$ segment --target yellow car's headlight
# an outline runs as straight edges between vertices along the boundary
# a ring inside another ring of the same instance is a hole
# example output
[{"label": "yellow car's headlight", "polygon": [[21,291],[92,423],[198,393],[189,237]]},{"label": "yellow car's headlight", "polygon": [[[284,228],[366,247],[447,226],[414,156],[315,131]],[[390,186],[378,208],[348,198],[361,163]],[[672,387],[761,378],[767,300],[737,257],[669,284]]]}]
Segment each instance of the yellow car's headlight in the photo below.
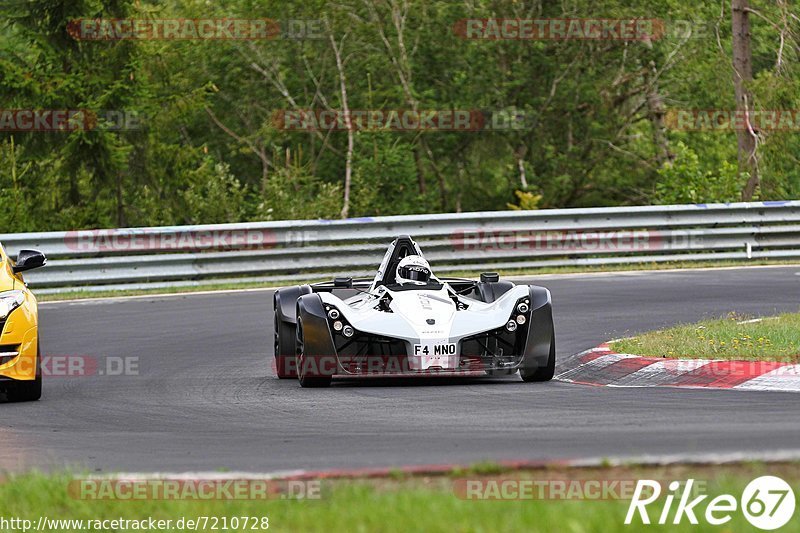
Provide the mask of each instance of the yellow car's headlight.
[{"label": "yellow car's headlight", "polygon": [[22,290],[12,290],[8,291],[0,292],[0,320],[4,320],[12,311],[24,303],[25,296]]}]

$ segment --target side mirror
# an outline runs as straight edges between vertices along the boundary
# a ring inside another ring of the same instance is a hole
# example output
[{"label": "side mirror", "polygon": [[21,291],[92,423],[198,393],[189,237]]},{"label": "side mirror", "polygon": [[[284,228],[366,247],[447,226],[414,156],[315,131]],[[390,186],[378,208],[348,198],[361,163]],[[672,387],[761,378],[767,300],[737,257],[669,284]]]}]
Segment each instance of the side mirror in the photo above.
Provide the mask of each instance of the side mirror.
[{"label": "side mirror", "polygon": [[353,281],[352,277],[338,277],[333,279],[333,284],[335,288],[351,289],[353,286]]},{"label": "side mirror", "polygon": [[15,274],[43,266],[46,264],[46,257],[41,251],[28,249],[24,250],[20,250],[15,263],[12,268],[12,270]]}]

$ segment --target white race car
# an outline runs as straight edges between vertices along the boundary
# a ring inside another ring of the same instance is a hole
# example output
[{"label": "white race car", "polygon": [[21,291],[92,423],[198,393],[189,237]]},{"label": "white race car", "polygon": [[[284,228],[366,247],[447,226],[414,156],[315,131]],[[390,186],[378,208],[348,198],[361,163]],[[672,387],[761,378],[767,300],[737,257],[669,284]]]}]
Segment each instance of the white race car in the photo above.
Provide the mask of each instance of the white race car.
[{"label": "white race car", "polygon": [[[495,375],[520,373],[523,381],[548,381],[553,377],[555,365],[555,340],[550,292],[546,288],[501,281],[496,273],[483,273],[478,281],[456,278],[438,278],[433,274],[418,245],[407,235],[395,239],[389,247],[374,279],[337,278],[331,282],[287,287],[277,290],[274,297],[276,371],[279,378],[298,378],[302,387],[326,387],[336,375],[356,376],[401,374],[422,375]],[[350,293],[344,300],[335,293]]]}]

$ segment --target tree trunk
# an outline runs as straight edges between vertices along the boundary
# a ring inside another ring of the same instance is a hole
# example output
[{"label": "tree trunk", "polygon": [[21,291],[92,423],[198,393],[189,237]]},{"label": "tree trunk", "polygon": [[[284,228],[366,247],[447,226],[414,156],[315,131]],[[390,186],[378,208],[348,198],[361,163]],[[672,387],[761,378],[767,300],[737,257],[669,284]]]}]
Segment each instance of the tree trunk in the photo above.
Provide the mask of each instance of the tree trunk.
[{"label": "tree trunk", "polygon": [[[414,114],[418,112],[419,102],[413,92],[412,69],[405,41],[405,30],[409,6],[408,2],[386,2],[386,6],[390,8],[391,20],[395,30],[397,51],[395,51],[384,28],[378,9],[379,1],[371,0],[365,3],[369,10],[371,19],[377,29],[391,62],[394,67],[407,102]],[[420,195],[424,195],[427,191],[427,182],[422,153],[424,146],[420,146],[422,138],[417,136],[413,150],[417,174],[418,190]]]},{"label": "tree trunk", "polygon": [[753,105],[753,100],[748,84],[753,80],[752,63],[751,38],[749,20],[749,0],[732,0],[732,41],[735,97],[737,114],[744,116],[745,129],[737,130],[738,161],[740,172],[749,174],[748,180],[742,192],[742,199],[750,202],[759,184],[758,162],[756,153],[757,143],[756,134],[750,123],[750,111]]},{"label": "tree trunk", "polygon": [[[427,191],[426,179],[424,171],[422,158],[420,153],[420,149],[419,145],[416,145],[413,150],[413,154],[415,161],[415,165],[417,174],[418,188],[420,195],[424,195]],[[417,142],[419,143],[419,139]]]},{"label": "tree trunk", "polygon": [[122,173],[118,171],[116,174],[116,218],[117,227],[120,228],[127,226],[124,210],[123,193],[123,178]]},{"label": "tree trunk", "polygon": [[515,154],[517,161],[517,166],[519,174],[520,186],[522,190],[528,190],[528,185],[524,163],[525,163],[524,159],[527,152],[527,145],[521,144],[516,151]]},{"label": "tree trunk", "polygon": [[343,203],[341,214],[341,218],[347,218],[349,214],[351,181],[352,171],[352,162],[354,147],[354,133],[349,110],[346,86],[346,81],[343,63],[340,50],[337,45],[332,33],[330,33],[330,39],[336,62],[339,75],[342,104],[342,111],[344,114],[344,120],[347,131],[348,139],[348,146],[346,154],[346,160],[344,190]]},{"label": "tree trunk", "polygon": [[659,167],[665,163],[672,162],[676,156],[670,150],[668,138],[666,132],[665,118],[666,112],[662,96],[659,91],[659,87],[657,81],[655,80],[656,68],[655,62],[651,61],[646,70],[646,76],[645,81],[648,87],[646,98],[648,113],[653,133],[653,140],[656,151],[656,161]]}]

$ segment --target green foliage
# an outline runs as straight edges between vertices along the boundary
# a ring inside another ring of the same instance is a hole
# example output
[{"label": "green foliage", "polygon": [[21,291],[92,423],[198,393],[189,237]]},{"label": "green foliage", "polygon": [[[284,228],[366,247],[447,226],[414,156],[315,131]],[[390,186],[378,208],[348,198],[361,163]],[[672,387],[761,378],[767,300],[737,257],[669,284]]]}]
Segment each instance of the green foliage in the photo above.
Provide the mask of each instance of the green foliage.
[{"label": "green foliage", "polygon": [[746,177],[740,177],[736,163],[723,161],[715,168],[708,168],[702,164],[698,155],[680,141],[676,146],[676,158],[674,162],[665,164],[658,171],[659,180],[656,186],[656,202],[662,204],[707,203],[712,202],[733,202],[739,200],[742,182],[746,181]]},{"label": "green foliage", "polygon": [[228,165],[221,163],[214,163],[212,159],[207,158],[201,166],[188,174],[188,186],[182,193],[182,198],[186,208],[185,213],[185,221],[190,224],[213,223],[222,223],[232,220],[238,220],[242,219],[246,211],[244,203],[245,193],[240,183],[230,172]]},{"label": "green foliage", "polygon": [[20,150],[14,143],[14,137],[0,142],[0,167],[5,170],[0,176],[0,228],[20,228],[21,232],[33,227],[31,216],[31,204],[29,192],[23,185],[26,175],[31,168],[30,164],[20,167],[18,161]]},{"label": "green foliage", "polygon": [[507,207],[512,210],[534,210],[539,208],[539,204],[542,198],[542,195],[533,193],[529,191],[517,190],[514,193],[518,201],[518,204],[508,203]]},{"label": "green foliage", "polygon": [[[34,0],[0,4],[0,99],[3,109],[83,109],[102,115],[106,110],[121,111],[140,120],[135,129],[16,133],[0,135],[0,230],[4,232],[192,223],[339,217],[343,207],[348,140],[347,131],[288,131],[275,125],[275,112],[285,109],[340,110],[343,106],[340,78],[345,77],[349,109],[410,110],[484,110],[490,116],[502,111],[522,118],[517,127],[464,132],[355,132],[349,214],[353,217],[415,213],[738,200],[745,177],[738,174],[735,135],[729,132],[685,132],[658,128],[653,101],[675,109],[733,109],[729,7],[712,4],[649,0],[542,4],[534,16],[525,3],[509,0],[485,3],[343,1],[338,3],[235,0],[217,3],[200,0]],[[80,41],[68,35],[67,22],[77,18],[227,18],[325,20],[318,38],[251,41]],[[696,32],[689,38],[673,31],[654,41],[595,40],[463,40],[453,30],[454,21],[469,18],[642,18],[642,14],[670,21],[693,21]],[[753,0],[753,105],[760,110],[800,108],[799,18],[793,5]],[[795,131],[759,131],[760,200],[795,198],[800,194],[800,138]],[[339,72],[328,31],[341,49],[345,72]]]},{"label": "green foliage", "polygon": [[341,209],[342,190],[337,184],[324,183],[314,178],[304,167],[291,167],[281,168],[267,179],[260,196],[260,201],[256,207],[255,220],[319,219],[330,219],[337,218]]},{"label": "green foliage", "polygon": [[364,145],[356,160],[352,189],[353,202],[351,210],[353,216],[367,216],[423,213],[432,210],[434,203],[430,194],[426,195],[419,192],[417,171],[416,171],[412,146],[407,143],[396,140],[387,134],[365,133],[359,136]]}]

